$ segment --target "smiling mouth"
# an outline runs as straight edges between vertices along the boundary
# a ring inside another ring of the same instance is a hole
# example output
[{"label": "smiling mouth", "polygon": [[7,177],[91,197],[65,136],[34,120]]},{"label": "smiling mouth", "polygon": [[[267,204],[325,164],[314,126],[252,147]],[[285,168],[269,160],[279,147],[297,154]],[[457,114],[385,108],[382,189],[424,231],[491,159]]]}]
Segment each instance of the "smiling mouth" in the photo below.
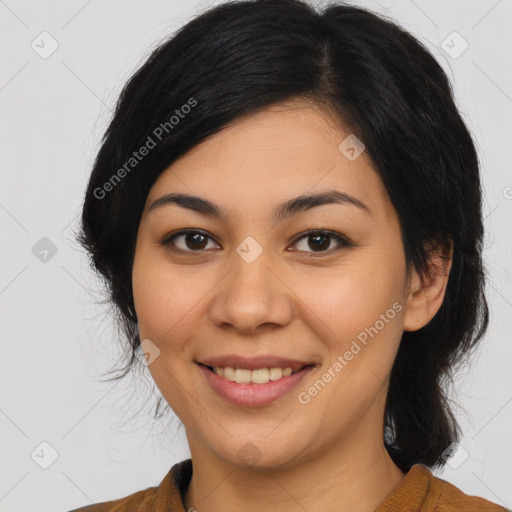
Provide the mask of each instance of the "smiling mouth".
[{"label": "smiling mouth", "polygon": [[279,367],[263,368],[252,370],[240,368],[226,367],[214,367],[198,363],[217,375],[229,381],[244,384],[242,383],[265,384],[269,382],[280,380],[300,372],[308,368],[315,366],[314,364],[307,364],[298,369],[293,370],[289,367],[281,368]]}]

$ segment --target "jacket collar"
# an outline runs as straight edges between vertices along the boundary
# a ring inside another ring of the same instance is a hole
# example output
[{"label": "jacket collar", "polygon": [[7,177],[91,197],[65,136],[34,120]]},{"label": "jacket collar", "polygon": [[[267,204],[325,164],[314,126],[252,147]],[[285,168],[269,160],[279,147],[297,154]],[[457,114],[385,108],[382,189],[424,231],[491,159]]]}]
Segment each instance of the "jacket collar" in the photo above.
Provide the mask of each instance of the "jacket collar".
[{"label": "jacket collar", "polygon": [[160,484],[150,496],[141,505],[137,512],[160,512],[164,510],[171,512],[185,512],[185,507],[183,499],[191,479],[192,473],[192,460],[189,458],[173,465]]}]

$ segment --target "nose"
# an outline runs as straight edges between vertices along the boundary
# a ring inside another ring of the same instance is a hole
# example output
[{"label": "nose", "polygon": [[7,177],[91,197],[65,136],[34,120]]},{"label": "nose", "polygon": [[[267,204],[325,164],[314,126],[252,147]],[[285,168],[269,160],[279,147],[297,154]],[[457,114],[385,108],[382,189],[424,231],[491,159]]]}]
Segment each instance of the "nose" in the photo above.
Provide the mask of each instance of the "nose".
[{"label": "nose", "polygon": [[224,329],[230,326],[240,332],[246,334],[252,334],[270,325],[283,327],[292,321],[295,309],[293,303],[294,294],[286,284],[284,276],[279,274],[278,265],[273,264],[264,251],[255,261],[247,262],[235,252],[231,259],[231,270],[219,284],[216,288],[217,292],[211,304],[210,316],[215,325]]}]

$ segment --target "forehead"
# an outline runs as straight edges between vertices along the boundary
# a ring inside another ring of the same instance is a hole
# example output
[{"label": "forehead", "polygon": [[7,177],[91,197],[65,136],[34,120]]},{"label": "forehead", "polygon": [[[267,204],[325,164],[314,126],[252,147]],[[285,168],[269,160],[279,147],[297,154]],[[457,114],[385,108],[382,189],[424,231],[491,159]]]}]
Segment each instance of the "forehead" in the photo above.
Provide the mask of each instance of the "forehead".
[{"label": "forehead", "polygon": [[268,208],[287,199],[309,193],[335,189],[353,196],[365,203],[380,216],[389,216],[393,209],[384,186],[365,151],[357,155],[362,148],[348,128],[344,128],[340,123],[312,103],[296,99],[240,118],[207,139],[177,160],[159,176],[148,196],[147,205],[162,195],[171,192],[177,192],[198,195],[212,200],[229,210],[260,213],[262,208]]}]

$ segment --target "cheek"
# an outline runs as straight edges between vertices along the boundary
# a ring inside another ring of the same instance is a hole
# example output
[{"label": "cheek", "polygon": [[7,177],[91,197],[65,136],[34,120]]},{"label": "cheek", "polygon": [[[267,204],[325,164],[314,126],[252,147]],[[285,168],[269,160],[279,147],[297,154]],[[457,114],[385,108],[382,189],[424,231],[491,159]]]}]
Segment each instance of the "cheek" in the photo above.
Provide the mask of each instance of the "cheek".
[{"label": "cheek", "polygon": [[[324,321],[336,334],[347,333],[354,334],[368,326],[373,325],[394,303],[402,300],[403,275],[399,269],[385,261],[369,258],[365,256],[342,269],[337,269],[330,273],[305,279],[301,285],[304,289],[300,295],[305,298],[305,302],[317,315],[320,321]],[[390,313],[393,318],[397,315]]]},{"label": "cheek", "polygon": [[138,320],[141,339],[148,338],[160,346],[168,339],[176,335],[177,331],[187,325],[187,316],[198,303],[203,293],[196,280],[192,275],[187,276],[173,268],[162,256],[160,252],[149,248],[147,244],[142,240],[137,244],[132,273],[132,281],[134,301]]},{"label": "cheek", "polygon": [[401,338],[402,330],[401,320],[404,309],[402,293],[405,276],[405,261],[398,250],[394,251],[390,249],[387,255],[382,250],[376,251],[361,251],[351,259],[347,259],[342,267],[333,270],[319,279],[308,279],[303,283],[309,285],[309,292],[305,287],[300,295],[310,297],[304,301],[314,312],[315,330],[329,346],[331,360],[336,360],[337,356],[347,354],[346,359],[357,360],[359,364],[350,363],[350,374],[362,366],[386,373],[392,364]]}]

